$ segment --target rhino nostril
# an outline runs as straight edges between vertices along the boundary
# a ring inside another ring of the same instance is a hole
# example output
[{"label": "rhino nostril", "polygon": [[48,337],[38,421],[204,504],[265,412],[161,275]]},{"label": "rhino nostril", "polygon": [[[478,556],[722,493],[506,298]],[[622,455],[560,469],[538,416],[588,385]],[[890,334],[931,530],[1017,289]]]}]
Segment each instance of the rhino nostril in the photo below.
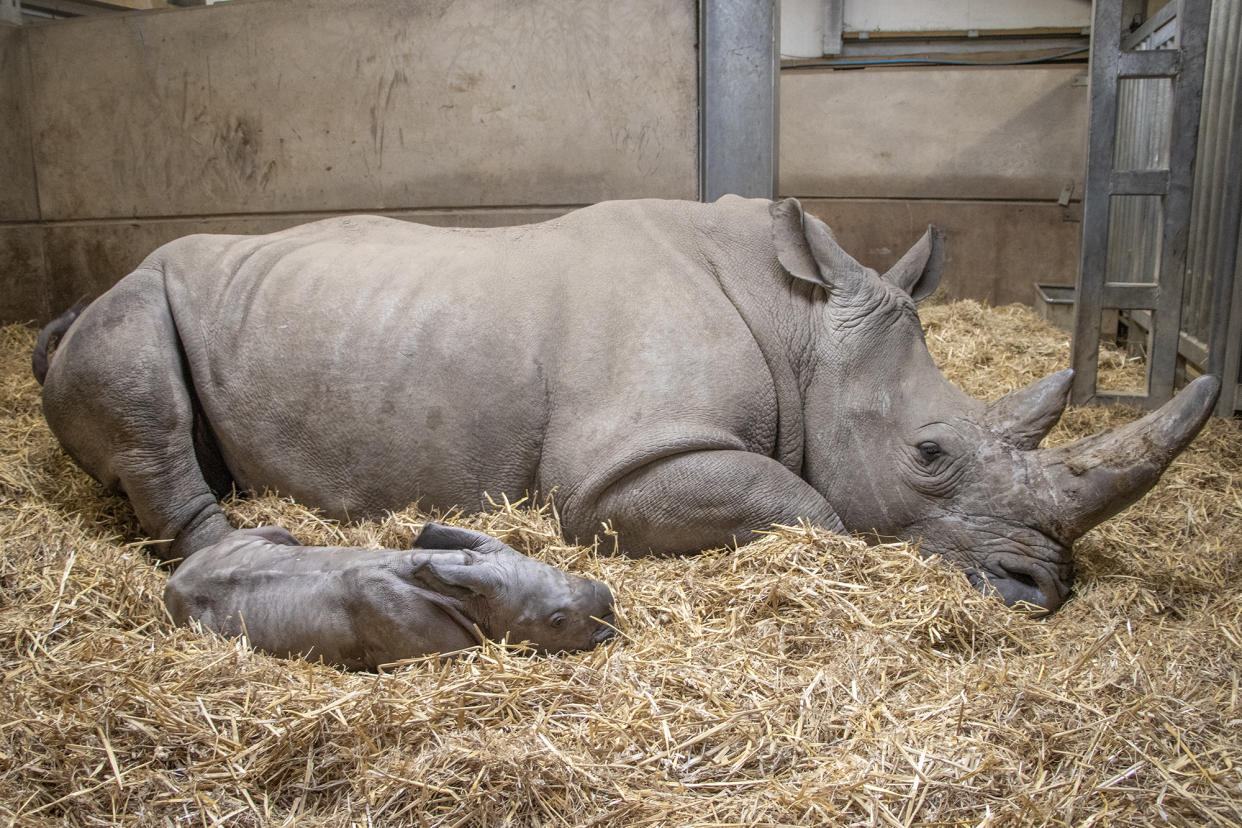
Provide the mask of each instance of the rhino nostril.
[{"label": "rhino nostril", "polygon": [[1058,591],[1052,584],[1043,582],[1030,573],[1002,566],[992,585],[1006,604],[1010,606],[1025,604],[1035,607],[1039,607],[1048,612],[1055,610],[1060,605],[1060,597]]},{"label": "rhino nostril", "polygon": [[614,612],[610,611],[600,616],[592,618],[599,623],[598,627],[593,636],[594,643],[602,643],[615,637],[618,633],[616,626],[616,620]]},{"label": "rhino nostril", "polygon": [[1007,572],[1010,579],[1024,586],[1033,590],[1039,590],[1040,586],[1034,578],[1028,574],[1019,572]]}]

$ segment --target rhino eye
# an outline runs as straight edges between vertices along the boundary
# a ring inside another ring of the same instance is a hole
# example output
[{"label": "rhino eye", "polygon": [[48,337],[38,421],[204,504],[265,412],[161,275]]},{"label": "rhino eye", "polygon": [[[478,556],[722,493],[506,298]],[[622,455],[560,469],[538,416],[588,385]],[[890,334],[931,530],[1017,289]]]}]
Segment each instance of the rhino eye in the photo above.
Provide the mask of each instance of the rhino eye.
[{"label": "rhino eye", "polygon": [[933,441],[922,441],[917,447],[921,460],[926,464],[930,464],[942,456],[944,452],[939,444]]},{"label": "rhino eye", "polygon": [[549,620],[550,627],[559,628],[565,624],[566,616],[562,613],[557,612]]}]

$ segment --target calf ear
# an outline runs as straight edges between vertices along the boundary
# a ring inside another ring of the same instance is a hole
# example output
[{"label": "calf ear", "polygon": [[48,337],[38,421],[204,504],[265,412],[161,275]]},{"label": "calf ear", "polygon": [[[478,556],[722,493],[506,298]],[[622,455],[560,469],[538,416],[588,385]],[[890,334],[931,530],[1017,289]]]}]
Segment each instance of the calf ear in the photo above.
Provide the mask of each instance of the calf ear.
[{"label": "calf ear", "polygon": [[486,598],[494,597],[499,591],[495,568],[476,561],[473,553],[464,552],[466,563],[455,555],[431,554],[420,554],[412,567],[411,578],[434,592],[462,600],[481,597]]},{"label": "calf ear", "polygon": [[927,231],[883,277],[887,281],[906,292],[918,303],[932,294],[938,285],[942,275],[945,257],[943,244],[944,234],[939,228],[929,225]]},{"label": "calf ear", "polygon": [[425,524],[419,535],[413,542],[413,547],[432,549],[468,549],[480,551],[494,551],[487,547],[501,543],[495,539],[481,532],[438,524],[429,522]]},{"label": "calf ear", "polygon": [[861,287],[870,272],[840,247],[832,232],[824,222],[812,215],[805,214],[797,199],[789,198],[772,204],[769,210],[772,220],[772,235],[779,262],[794,277],[828,288],[832,292],[853,293]]}]

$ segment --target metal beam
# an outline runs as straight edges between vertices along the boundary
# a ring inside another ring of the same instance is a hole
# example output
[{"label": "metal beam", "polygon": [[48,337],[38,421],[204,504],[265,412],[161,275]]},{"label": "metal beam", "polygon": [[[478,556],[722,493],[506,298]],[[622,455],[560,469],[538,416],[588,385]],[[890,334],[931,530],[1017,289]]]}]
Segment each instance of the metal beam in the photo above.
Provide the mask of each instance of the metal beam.
[{"label": "metal beam", "polygon": [[1121,38],[1122,0],[1095,0],[1094,17],[1091,33],[1089,104],[1089,143],[1084,198],[1082,254],[1075,295],[1075,315],[1072,363],[1075,373],[1071,394],[1072,403],[1079,404],[1087,403],[1096,393],[1100,337],[1100,316],[1102,308],[1108,244],[1109,194],[1116,127],[1118,50]]},{"label": "metal beam", "polygon": [[[1209,235],[1215,246],[1215,267],[1211,275],[1211,319],[1208,334],[1209,353],[1205,370],[1221,377],[1223,386],[1216,413],[1221,416],[1229,416],[1242,407],[1242,324],[1242,0],[1213,4],[1212,39],[1207,60],[1212,83],[1205,77],[1204,102],[1220,120],[1205,127],[1207,134],[1205,164],[1215,188],[1219,213]],[[1231,386],[1237,387],[1234,393],[1228,392]]]},{"label": "metal beam", "polygon": [[1156,315],[1157,320],[1152,353],[1149,360],[1149,393],[1153,407],[1173,397],[1179,352],[1181,318],[1194,180],[1194,171],[1201,113],[1201,103],[1211,4],[1208,0],[1187,0],[1179,4],[1177,50],[1169,53],[1178,56],[1179,71],[1173,82],[1173,104],[1169,154],[1169,181],[1164,203],[1164,221],[1159,278],[1161,289]]},{"label": "metal beam", "polygon": [[1102,297],[1102,308],[1127,309],[1143,309],[1154,310],[1158,306],[1161,293],[1160,286],[1155,284],[1135,283],[1107,283],[1103,286]]},{"label": "metal beam", "polygon": [[1123,77],[1170,77],[1178,73],[1180,66],[1180,53],[1176,50],[1147,50],[1143,51],[1122,52],[1117,58],[1118,76]]},{"label": "metal beam", "polygon": [[699,189],[701,201],[713,201],[728,192],[751,197],[772,197],[776,194],[778,166],[779,0],[699,0],[700,105],[699,123]]},{"label": "metal beam", "polygon": [[841,55],[843,47],[843,37],[844,25],[843,16],[845,0],[824,0],[822,51],[823,55]]},{"label": "metal beam", "polygon": [[1169,170],[1152,170],[1148,171],[1112,171],[1109,190],[1111,195],[1162,195],[1167,192],[1169,183]]}]

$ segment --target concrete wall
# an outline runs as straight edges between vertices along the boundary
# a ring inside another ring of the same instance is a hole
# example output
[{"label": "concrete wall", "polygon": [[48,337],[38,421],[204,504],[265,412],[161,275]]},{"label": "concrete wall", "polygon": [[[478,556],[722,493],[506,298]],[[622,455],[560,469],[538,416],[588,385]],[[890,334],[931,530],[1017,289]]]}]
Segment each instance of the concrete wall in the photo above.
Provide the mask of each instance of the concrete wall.
[{"label": "concrete wall", "polygon": [[46,319],[81,295],[100,293],[162,242],[192,232],[264,232],[336,212],[376,212],[433,223],[487,225],[539,220],[596,200],[645,196],[694,198],[697,192],[696,7],[694,0],[470,0],[464,3],[391,0],[313,0],[285,3],[238,1],[217,6],[71,20],[0,30],[0,174],[15,184],[0,191],[0,276],[9,289],[0,300],[0,321]]},{"label": "concrete wall", "polygon": [[[82,295],[100,293],[164,241],[193,232],[265,232],[337,212],[378,212],[432,223],[484,225],[534,221],[601,199],[643,196],[694,198],[697,192],[696,0],[469,0],[457,3],[398,0],[303,0],[297,3],[237,0],[218,6],[0,28],[0,213],[0,321],[47,319]],[[857,71],[785,70],[781,77],[781,193],[799,197],[834,226],[847,248],[867,264],[884,269],[933,221],[949,231],[948,291],[992,302],[1031,301],[1035,281],[1071,283],[1076,273],[1086,122],[1085,65],[1045,65],[1019,68],[869,68]],[[1068,206],[1056,203],[1068,184],[1073,192]],[[1060,15],[1086,0],[1063,0]]]},{"label": "concrete wall", "polygon": [[[949,237],[945,288],[951,295],[995,303],[1032,302],[1034,282],[1073,283],[1077,272],[1087,121],[1087,97],[1083,64],[1002,68],[873,68],[851,71],[785,69],[781,82],[781,194],[797,196],[834,228],[845,247],[864,263],[882,271],[893,263],[931,222],[944,227]],[[1069,205],[1057,203],[1067,188],[1071,193]]]},{"label": "concrete wall", "polygon": [[0,319],[5,321],[46,315],[41,236],[34,223],[39,218],[29,122],[29,103],[25,90],[28,85],[28,63],[21,27],[0,22]]}]

